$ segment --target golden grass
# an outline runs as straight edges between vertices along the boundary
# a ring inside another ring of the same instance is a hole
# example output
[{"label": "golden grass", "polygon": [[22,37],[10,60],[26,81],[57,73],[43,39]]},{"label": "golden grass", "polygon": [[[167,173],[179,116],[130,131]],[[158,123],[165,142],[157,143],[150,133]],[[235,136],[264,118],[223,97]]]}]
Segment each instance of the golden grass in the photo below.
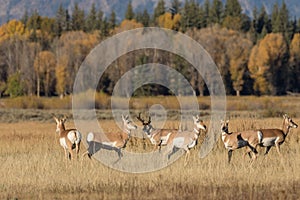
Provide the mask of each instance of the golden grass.
[{"label": "golden grass", "polygon": [[[220,139],[213,151],[202,160],[198,156],[200,145],[192,150],[188,166],[183,168],[183,157],[168,167],[158,171],[140,174],[123,173],[105,166],[98,161],[85,158],[66,162],[63,156],[63,149],[59,146],[58,138],[55,134],[55,123],[21,122],[19,123],[0,123],[0,199],[297,199],[300,194],[300,161],[299,128],[292,130],[286,141],[281,147],[283,157],[279,158],[275,149],[272,149],[267,157],[262,156],[264,149],[259,149],[260,155],[257,161],[250,166],[248,158],[243,159],[244,149],[234,151],[231,165],[227,165],[227,153]],[[282,118],[255,119],[249,118],[240,119],[232,117],[229,127],[231,131],[253,128],[281,127]],[[132,151],[138,151],[142,149],[141,139],[132,139],[126,148]],[[103,126],[107,132],[119,131],[113,121],[103,121]],[[178,121],[170,121],[165,125],[172,128],[178,126]],[[152,147],[147,141],[146,149],[151,151]],[[67,128],[74,126],[70,122],[66,124]],[[300,118],[293,120],[299,124]],[[204,139],[202,135],[200,142]]]},{"label": "golden grass", "polygon": [[[286,96],[263,96],[259,97],[255,96],[243,96],[239,97],[231,96],[227,96],[227,111],[244,111],[242,112],[254,111],[264,117],[279,117],[283,112],[287,112],[292,116],[300,117],[300,105],[299,103],[300,97]],[[0,99],[0,108],[11,109],[9,108],[19,109],[72,109],[72,96],[66,96],[63,100],[56,97],[47,98],[45,97],[38,98],[34,96],[27,96],[29,97],[6,98]],[[168,110],[176,110],[181,109],[178,99],[173,96],[159,96],[155,97],[132,97],[129,101],[129,109],[140,110],[148,109],[155,104],[159,104]],[[77,100],[81,101],[83,108],[87,104],[92,106],[93,104],[98,109],[111,109],[111,97],[103,93],[97,93],[95,96],[95,102],[87,102],[86,94],[79,94]],[[209,111],[211,108],[211,99],[208,95],[204,97],[198,97],[198,102],[200,110]],[[118,103],[118,109],[126,109],[128,106],[128,99],[120,98],[115,98]],[[191,97],[181,97],[183,102],[188,105],[192,101]],[[94,96],[93,92],[89,91],[90,95]],[[187,106],[185,109],[194,109]]]}]

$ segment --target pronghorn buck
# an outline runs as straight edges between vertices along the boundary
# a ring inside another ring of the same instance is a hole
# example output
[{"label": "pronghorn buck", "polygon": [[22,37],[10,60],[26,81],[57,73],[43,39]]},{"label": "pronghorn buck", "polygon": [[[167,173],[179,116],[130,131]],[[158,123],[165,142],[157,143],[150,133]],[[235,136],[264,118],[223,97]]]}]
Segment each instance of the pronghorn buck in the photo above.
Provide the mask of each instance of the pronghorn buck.
[{"label": "pronghorn buck", "polygon": [[[262,138],[259,140],[257,144],[263,147],[266,147],[266,150],[265,155],[267,155],[272,146],[275,146],[277,151],[279,155],[281,155],[280,150],[280,146],[285,140],[291,128],[296,128],[299,126],[286,114],[284,114],[283,117],[284,118],[283,125],[282,129],[260,129],[256,131],[257,135],[261,135]],[[246,153],[248,153],[251,158],[251,150],[248,149]]]},{"label": "pronghorn buck", "polygon": [[150,115],[149,118],[147,122],[143,119],[141,118],[141,114],[140,112],[137,118],[140,122],[142,122],[143,127],[143,131],[147,136],[150,140],[153,145],[155,145],[154,148],[155,151],[159,146],[159,151],[161,150],[161,146],[163,145],[167,145],[170,141],[172,141],[175,135],[178,131],[178,129],[155,129],[151,124],[151,119]]},{"label": "pronghorn buck", "polygon": [[71,159],[72,159],[74,158],[73,153],[73,149],[76,149],[76,157],[78,157],[78,155],[80,148],[81,138],[82,138],[81,134],[78,130],[74,129],[67,129],[66,131],[65,126],[66,119],[65,117],[60,119],[53,117],[56,122],[56,133],[60,134],[59,135],[59,138],[60,144],[63,148],[65,153],[65,157]]},{"label": "pronghorn buck", "polygon": [[117,160],[120,160],[123,155],[122,154],[121,149],[126,147],[127,142],[130,138],[131,130],[133,130],[137,129],[137,126],[133,124],[134,123],[130,120],[128,114],[124,117],[122,114],[123,128],[123,132],[121,133],[111,133],[103,134],[101,133],[95,134],[91,132],[87,135],[88,150],[83,155],[89,154],[88,155],[90,159],[93,154],[94,154],[101,149],[113,150],[117,152],[118,154],[119,159]]},{"label": "pronghorn buck", "polygon": [[222,140],[226,149],[228,150],[228,163],[230,163],[232,155],[232,152],[237,149],[244,147],[248,147],[254,154],[253,161],[254,159],[255,161],[257,152],[256,147],[259,142],[262,138],[262,134],[258,133],[254,131],[231,132],[228,131],[228,126],[229,120],[225,121],[221,120],[221,124]]},{"label": "pronghorn buck", "polygon": [[168,152],[168,159],[170,159],[171,155],[175,153],[176,149],[184,149],[186,153],[185,157],[184,166],[188,165],[187,164],[190,153],[190,149],[194,147],[197,143],[197,140],[200,134],[201,130],[206,131],[206,126],[203,122],[198,115],[195,118],[193,115],[194,127],[193,131],[188,131],[178,132],[176,133],[174,138],[173,139],[168,145],[167,154]]}]

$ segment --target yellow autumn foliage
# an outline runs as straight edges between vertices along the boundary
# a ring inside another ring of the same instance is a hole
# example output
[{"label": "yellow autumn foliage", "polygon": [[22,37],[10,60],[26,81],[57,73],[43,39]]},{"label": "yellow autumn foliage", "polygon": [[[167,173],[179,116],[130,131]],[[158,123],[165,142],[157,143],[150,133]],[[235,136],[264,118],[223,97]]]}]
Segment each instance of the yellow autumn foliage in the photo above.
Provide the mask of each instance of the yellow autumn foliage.
[{"label": "yellow autumn foliage", "polygon": [[139,28],[142,28],[143,26],[143,24],[138,22],[137,23],[135,19],[130,20],[126,19],[122,21],[119,27],[116,27],[114,31],[115,34],[118,33],[128,30]]},{"label": "yellow autumn foliage", "polygon": [[249,60],[248,66],[251,76],[254,80],[254,89],[258,92],[262,94],[275,94],[274,85],[277,81],[275,74],[279,73],[281,66],[282,68],[281,62],[286,55],[288,48],[286,43],[282,34],[278,33],[272,33],[267,35],[252,49]]},{"label": "yellow autumn foliage", "polygon": [[159,16],[158,20],[158,24],[160,27],[174,30],[179,30],[180,26],[181,15],[179,14],[171,15],[173,14],[166,12],[168,13],[162,14],[164,15]]},{"label": "yellow autumn foliage", "polygon": [[12,20],[7,23],[2,25],[0,28],[0,42],[1,42],[14,37],[20,38],[25,37],[25,38],[29,36],[29,32],[26,29],[23,23],[19,21],[15,20]]},{"label": "yellow autumn foliage", "polygon": [[291,57],[294,57],[292,56],[300,58],[300,33],[296,33],[294,36],[292,41],[291,42],[290,49],[290,53]]}]

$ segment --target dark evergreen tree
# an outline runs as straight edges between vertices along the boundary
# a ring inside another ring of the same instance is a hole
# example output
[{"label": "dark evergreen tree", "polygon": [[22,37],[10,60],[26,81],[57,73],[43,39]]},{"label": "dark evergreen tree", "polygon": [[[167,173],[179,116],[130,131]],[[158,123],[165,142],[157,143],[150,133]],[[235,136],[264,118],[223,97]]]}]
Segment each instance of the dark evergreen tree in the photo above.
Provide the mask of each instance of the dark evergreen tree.
[{"label": "dark evergreen tree", "polygon": [[180,12],[181,10],[181,2],[178,0],[172,0],[171,3],[171,9],[173,10],[171,10],[173,14],[176,14]]},{"label": "dark evergreen tree", "polygon": [[97,29],[97,13],[96,8],[94,3],[93,3],[87,17],[86,22],[86,31],[89,32],[93,31]]},{"label": "dark evergreen tree", "polygon": [[240,3],[239,4],[238,0],[227,0],[225,6],[225,17],[229,16],[236,17],[241,17],[242,9]]},{"label": "dark evergreen tree", "polygon": [[101,25],[100,34],[102,37],[106,37],[109,36],[109,30],[110,24],[107,20],[107,18],[104,18],[102,21]]},{"label": "dark evergreen tree", "polygon": [[41,17],[37,11],[35,10],[29,18],[27,22],[26,27],[30,30],[32,30],[30,34],[29,39],[34,42],[37,42],[38,38],[37,34],[37,30],[41,28]]},{"label": "dark evergreen tree", "polygon": [[277,1],[273,6],[271,17],[272,32],[275,33],[279,32],[280,30],[280,23],[279,8]]},{"label": "dark evergreen tree", "polygon": [[224,19],[222,23],[223,25],[224,26],[230,29],[248,31],[246,30],[250,28],[249,24],[249,20],[243,15],[242,14],[242,10],[241,6],[238,1],[239,0],[227,0],[227,1],[225,5],[224,15]]},{"label": "dark evergreen tree", "polygon": [[242,14],[241,17],[241,31],[246,32],[248,32],[250,30],[251,26],[251,18],[245,14]]},{"label": "dark evergreen tree", "polygon": [[223,13],[224,12],[223,9],[224,9],[223,4],[221,0],[213,0],[212,4],[210,8],[209,15],[209,19],[210,23],[216,24],[215,23],[221,24],[222,23]]},{"label": "dark evergreen tree", "polygon": [[209,0],[205,0],[204,4],[203,5],[203,9],[201,6],[201,9],[203,13],[203,27],[207,27],[211,22],[210,15],[210,2]]},{"label": "dark evergreen tree", "polygon": [[63,7],[61,3],[56,13],[55,22],[55,28],[56,36],[58,36],[58,37],[62,34],[63,30],[63,28],[65,20],[65,12]]},{"label": "dark evergreen tree", "polygon": [[299,17],[297,24],[296,33],[300,33],[300,19]]},{"label": "dark evergreen tree", "polygon": [[29,17],[27,9],[26,9],[21,19],[21,21],[26,27],[27,22]]},{"label": "dark evergreen tree", "polygon": [[165,1],[163,0],[159,0],[158,4],[157,5],[154,10],[153,19],[154,20],[152,20],[155,25],[157,25],[156,19],[157,20],[159,16],[163,15],[165,12]]},{"label": "dark evergreen tree", "polygon": [[[183,10],[182,14],[181,27],[182,31],[186,31],[189,28],[195,27],[196,28],[201,28],[201,22],[203,23],[202,19],[201,21],[201,16],[202,18],[204,14],[201,11],[199,4],[194,0],[189,0],[191,1],[186,0]],[[201,15],[202,13],[202,17]]]},{"label": "dark evergreen tree", "polygon": [[75,3],[75,4],[72,15],[72,30],[76,31],[80,30],[84,30],[85,21],[85,17],[84,12],[83,10],[79,8],[78,3]]},{"label": "dark evergreen tree", "polygon": [[132,3],[130,0],[127,6],[127,9],[125,13],[125,19],[130,20],[134,19],[135,15],[133,10]]},{"label": "dark evergreen tree", "polygon": [[101,30],[102,27],[101,27],[103,23],[103,18],[104,14],[102,10],[99,10],[97,14],[97,20],[96,25],[97,23],[97,29]]},{"label": "dark evergreen tree", "polygon": [[267,14],[264,6],[263,5],[260,11],[259,15],[257,19],[256,32],[260,34],[261,33],[263,28],[266,24],[266,18],[268,18],[268,15]]},{"label": "dark evergreen tree", "polygon": [[116,26],[116,14],[114,10],[113,9],[110,15],[109,22],[109,29],[114,29]]},{"label": "dark evergreen tree", "polygon": [[150,24],[150,16],[147,10],[145,8],[143,12],[137,12],[135,16],[136,21],[142,23],[144,27],[148,27]]}]

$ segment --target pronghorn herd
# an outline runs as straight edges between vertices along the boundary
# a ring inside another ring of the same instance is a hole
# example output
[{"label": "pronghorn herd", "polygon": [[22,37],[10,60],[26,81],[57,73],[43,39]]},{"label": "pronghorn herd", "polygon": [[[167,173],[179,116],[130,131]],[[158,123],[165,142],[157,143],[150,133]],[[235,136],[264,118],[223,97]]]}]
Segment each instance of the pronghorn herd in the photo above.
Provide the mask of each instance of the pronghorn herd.
[{"label": "pronghorn herd", "polygon": [[[280,146],[285,140],[291,128],[296,128],[299,126],[285,113],[282,129],[268,129],[248,130],[236,132],[229,132],[229,120],[221,121],[221,137],[225,147],[228,151],[228,163],[230,163],[233,151],[237,149],[245,147],[246,148],[246,152],[252,160],[256,160],[258,152],[256,148],[259,146],[266,147],[265,156],[274,145],[279,155],[281,155]],[[155,129],[151,124],[151,117],[149,117],[147,121],[141,117],[141,112],[136,118],[142,123],[142,131],[149,139],[154,146],[154,150],[159,149],[159,153],[161,150],[161,146],[167,146],[166,150],[168,160],[176,151],[176,149],[182,149],[186,152],[184,165],[187,165],[190,151],[196,144],[201,131],[206,132],[206,126],[198,115],[192,117],[194,126],[193,131],[182,131],[178,129]],[[95,134],[91,132],[87,134],[86,140],[88,145],[87,151],[82,155],[88,155],[90,159],[93,155],[102,148],[116,151],[120,160],[123,155],[121,151],[126,145],[131,135],[131,130],[137,129],[137,127],[130,119],[128,115],[124,117],[122,114],[123,128],[123,133],[107,134]],[[66,118],[59,119],[55,117],[56,125],[56,131],[59,135],[59,141],[64,150],[66,158],[72,159],[74,158],[73,149],[76,149],[76,156],[78,156],[82,137],[80,132],[75,129],[65,129],[65,124]]]}]

